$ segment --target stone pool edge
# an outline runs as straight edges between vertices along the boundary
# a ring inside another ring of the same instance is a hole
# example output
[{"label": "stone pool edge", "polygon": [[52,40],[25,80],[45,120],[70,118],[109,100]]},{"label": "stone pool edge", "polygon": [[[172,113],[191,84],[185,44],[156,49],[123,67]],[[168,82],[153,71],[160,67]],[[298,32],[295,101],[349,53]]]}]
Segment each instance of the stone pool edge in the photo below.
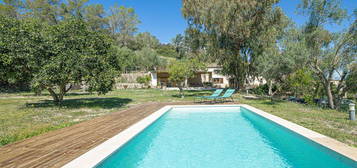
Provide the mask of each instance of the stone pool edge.
[{"label": "stone pool edge", "polygon": [[109,156],[118,149],[146,128],[168,111],[173,108],[182,107],[242,107],[247,109],[265,118],[290,130],[313,141],[334,151],[350,159],[357,162],[357,149],[349,146],[343,143],[331,138],[296,124],[248,105],[244,104],[233,104],[229,105],[167,105],[155,112],[134,124],[128,128],[111,138],[75,159],[63,166],[62,168],[92,167],[94,167]]}]

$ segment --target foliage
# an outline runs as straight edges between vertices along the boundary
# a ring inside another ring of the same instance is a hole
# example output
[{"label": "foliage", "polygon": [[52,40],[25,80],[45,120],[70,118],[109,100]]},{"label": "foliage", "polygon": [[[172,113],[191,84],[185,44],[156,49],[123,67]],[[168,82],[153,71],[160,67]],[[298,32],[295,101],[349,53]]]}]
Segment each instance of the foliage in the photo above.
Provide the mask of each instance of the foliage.
[{"label": "foliage", "polygon": [[[46,54],[47,58],[38,60],[41,69],[34,74],[33,86],[46,89],[50,92],[55,102],[60,102],[63,100],[63,96],[68,92],[73,84],[78,84],[85,83],[88,87],[88,91],[98,91],[99,94],[104,94],[111,90],[114,83],[115,76],[118,75],[115,68],[118,68],[116,63],[112,63],[113,56],[109,53],[111,45],[109,38],[98,32],[92,32],[83,21],[77,20],[69,20],[50,27],[50,28],[46,34],[47,45],[48,49]],[[59,92],[55,93],[55,88],[58,88]]]},{"label": "foliage", "polygon": [[241,1],[229,0],[183,0],[183,13],[190,26],[189,29],[199,33],[206,42],[203,47],[207,49],[210,56],[214,58],[219,64],[223,66],[223,72],[228,75],[232,76],[236,83],[242,87],[249,76],[254,75],[254,62],[266,46],[276,41],[276,31],[285,26],[285,17],[280,8],[275,7],[277,0],[245,0]]},{"label": "foliage", "polygon": [[121,71],[125,72],[129,71],[136,70],[138,66],[138,59],[135,53],[135,52],[128,48],[124,47],[121,47],[116,46],[112,47],[112,55],[114,55],[116,59],[112,60],[113,61],[115,60],[118,66],[119,65],[120,65]]},{"label": "foliage", "polygon": [[[348,30],[341,33],[332,33],[325,29],[324,26],[331,23],[340,23],[346,16],[346,11],[340,8],[340,1],[336,0],[303,0],[301,5],[301,10],[308,15],[309,19],[305,27],[304,33],[305,37],[306,45],[308,52],[307,56],[309,60],[308,64],[311,69],[318,78],[325,90],[325,93],[327,97],[330,108],[335,108],[339,106],[339,103],[342,97],[347,91],[351,89],[350,87],[346,86],[346,80],[352,72],[350,66],[356,61],[357,29],[357,20],[350,26]],[[337,78],[340,81],[335,90],[332,85],[332,81]]]},{"label": "foliage", "polygon": [[147,76],[141,76],[137,77],[136,81],[141,84],[148,85],[149,85],[149,84],[151,80],[151,76],[149,75],[145,75]]},{"label": "foliage", "polygon": [[177,58],[179,59],[183,59],[186,55],[187,51],[187,47],[185,41],[185,37],[183,35],[179,34],[175,36],[176,37],[172,39],[172,44],[175,49],[176,52],[178,56]]},{"label": "foliage", "polygon": [[45,49],[45,41],[42,34],[40,30],[44,29],[44,25],[40,24],[40,23],[33,20],[28,20],[20,21],[13,18],[3,17],[0,16],[0,81],[1,81],[10,85],[24,85],[29,84],[33,77],[33,72],[39,69],[38,60],[44,59],[45,55],[43,53]]},{"label": "foliage", "polygon": [[157,49],[158,54],[165,57],[178,58],[179,56],[175,49],[173,45],[169,44],[160,44]]},{"label": "foliage", "polygon": [[108,27],[108,21],[106,17],[105,16],[105,11],[103,5],[99,4],[92,4],[94,5],[90,5],[85,8],[84,17],[86,21],[89,25],[93,31],[106,31],[106,30]]},{"label": "foliage", "polygon": [[307,69],[300,69],[295,72],[289,75],[287,82],[288,88],[290,88],[292,92],[293,91],[295,96],[297,96],[306,95],[304,96],[310,95],[312,96],[314,84],[314,79],[312,75],[312,72]]},{"label": "foliage", "polygon": [[[304,43],[301,42],[302,36],[300,30],[296,28],[293,24],[289,24],[289,26],[274,33],[277,38],[277,42],[267,45],[265,49],[261,53],[254,63],[255,65],[257,76],[262,77],[267,80],[268,86],[268,95],[272,96],[279,92],[283,92],[286,87],[286,81],[288,76],[293,73],[302,66],[305,65],[305,52]],[[272,88],[274,85],[276,89],[273,93]]]},{"label": "foliage", "polygon": [[16,18],[20,16],[19,11],[18,9],[23,7],[23,2],[20,0],[3,0],[3,2],[4,3],[0,4],[0,16],[5,16],[13,18]]},{"label": "foliage", "polygon": [[111,6],[109,17],[108,15],[109,27],[110,31],[115,38],[119,46],[124,47],[122,46],[129,47],[130,47],[130,42],[132,42],[134,33],[137,32],[137,26],[140,22],[133,8],[127,8],[123,6],[120,6],[116,5],[112,7]]},{"label": "foliage", "polygon": [[113,62],[115,57],[109,53],[111,46],[110,39],[102,33],[91,31],[84,21],[73,19],[63,21],[56,25],[46,26],[31,20],[19,20],[1,17],[0,19],[1,35],[0,39],[1,53],[0,66],[2,70],[1,81],[6,81],[10,83],[23,82],[31,82],[33,88],[40,89],[45,89],[49,91],[55,102],[61,102],[65,94],[70,90],[72,85],[85,83],[90,91],[97,91],[101,94],[106,93],[111,89],[114,82],[114,78],[120,68],[119,62]]},{"label": "foliage", "polygon": [[148,32],[143,32],[145,33],[138,33],[135,37],[136,42],[138,46],[137,48],[140,49],[147,48],[154,49],[158,48],[158,47],[160,43],[158,39],[154,36],[152,35]]},{"label": "foliage", "polygon": [[147,71],[153,70],[157,70],[158,68],[159,67],[165,65],[165,63],[163,59],[161,59],[155,50],[148,48],[144,48],[141,50],[136,52],[137,57],[138,61],[138,65],[143,69]]},{"label": "foliage", "polygon": [[352,63],[349,68],[350,70],[350,74],[347,76],[346,81],[346,87],[350,89],[348,90],[351,91],[353,93],[357,94],[357,62],[353,63]]},{"label": "foliage", "polygon": [[174,83],[176,84],[176,85],[180,90],[181,97],[183,97],[183,90],[184,82],[188,79],[194,77],[194,76],[197,71],[205,69],[205,65],[197,60],[193,59],[191,60],[184,60],[176,61],[172,63],[169,66],[169,71],[168,69],[169,75],[169,80]]}]

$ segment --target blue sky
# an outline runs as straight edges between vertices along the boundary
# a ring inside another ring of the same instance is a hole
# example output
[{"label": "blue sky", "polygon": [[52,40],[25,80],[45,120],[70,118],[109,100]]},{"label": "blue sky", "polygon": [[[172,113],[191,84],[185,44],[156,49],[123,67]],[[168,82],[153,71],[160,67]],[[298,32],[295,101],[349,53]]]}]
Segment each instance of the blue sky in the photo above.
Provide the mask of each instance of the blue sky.
[{"label": "blue sky", "polygon": [[[183,18],[181,12],[181,8],[182,4],[181,0],[90,0],[90,3],[98,3],[103,4],[106,9],[115,4],[123,5],[127,7],[131,7],[134,8],[139,17],[141,23],[139,26],[139,32],[149,32],[156,36],[161,42],[166,43],[170,42],[175,35],[179,33],[183,33],[187,26],[186,22]],[[297,25],[302,25],[306,20],[306,16],[296,14],[296,8],[300,1],[301,0],[281,0],[278,5],[282,8],[288,17],[289,17],[297,23]],[[342,0],[342,7],[348,10],[348,13],[351,14],[353,10],[357,8],[357,0]],[[340,25],[333,25],[326,27],[332,31],[339,31],[347,27],[352,21],[351,20],[345,22]]]}]

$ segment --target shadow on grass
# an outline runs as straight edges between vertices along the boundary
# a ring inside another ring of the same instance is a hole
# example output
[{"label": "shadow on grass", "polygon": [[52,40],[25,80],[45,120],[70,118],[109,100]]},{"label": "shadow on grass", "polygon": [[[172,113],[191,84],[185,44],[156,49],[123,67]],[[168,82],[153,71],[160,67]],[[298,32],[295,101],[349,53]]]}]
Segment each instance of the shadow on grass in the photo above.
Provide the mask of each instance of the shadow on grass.
[{"label": "shadow on grass", "polygon": [[[65,94],[67,95],[65,96],[82,96],[91,95],[95,95],[95,93],[85,92],[70,92]],[[33,96],[52,96],[50,94],[46,92],[47,93],[42,93],[39,95],[35,95],[35,94],[34,92]]]},{"label": "shadow on grass", "polygon": [[278,105],[285,102],[284,100],[274,99],[275,100],[266,99],[265,101],[260,104],[271,105]]},{"label": "shadow on grass", "polygon": [[44,100],[37,103],[30,103],[26,104],[26,107],[36,108],[57,107],[74,109],[79,108],[101,108],[105,109],[118,108],[123,106],[131,102],[132,100],[133,99],[119,98],[82,98],[78,99],[65,99],[60,105],[56,105],[52,100]]},{"label": "shadow on grass", "polygon": [[[192,90],[186,90],[183,92],[185,97],[192,97],[203,96],[207,96],[213,93],[211,92],[213,91],[208,91]],[[172,95],[172,97],[179,98],[181,98],[181,96],[178,90],[177,93],[177,94]]]}]

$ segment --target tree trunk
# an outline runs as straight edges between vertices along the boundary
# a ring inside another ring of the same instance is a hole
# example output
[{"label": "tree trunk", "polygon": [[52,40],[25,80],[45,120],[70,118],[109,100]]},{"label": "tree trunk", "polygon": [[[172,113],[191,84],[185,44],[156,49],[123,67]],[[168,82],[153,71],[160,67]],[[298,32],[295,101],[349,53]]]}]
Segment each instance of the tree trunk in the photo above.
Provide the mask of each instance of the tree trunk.
[{"label": "tree trunk", "polygon": [[54,104],[60,104],[63,100],[64,96],[72,87],[72,85],[70,85],[69,89],[68,87],[67,89],[65,84],[63,84],[59,86],[59,91],[58,95],[52,88],[47,88],[47,89],[52,97],[54,102],[56,103]]},{"label": "tree trunk", "polygon": [[244,80],[240,79],[238,79],[238,90],[240,90],[241,91],[244,87]]},{"label": "tree trunk", "polygon": [[272,96],[273,92],[272,93],[272,88],[273,84],[271,80],[269,80],[269,84],[268,87],[269,87],[268,91],[268,95],[271,96]]},{"label": "tree trunk", "polygon": [[185,87],[188,88],[188,78],[186,78],[184,84]]},{"label": "tree trunk", "polygon": [[47,89],[52,97],[54,102],[56,103],[56,104],[60,102],[59,97],[58,96],[52,88],[47,88]]},{"label": "tree trunk", "polygon": [[178,86],[181,98],[184,98],[183,88],[181,84],[180,86]]},{"label": "tree trunk", "polygon": [[331,84],[329,83],[327,83],[325,87],[326,94],[328,99],[328,103],[330,108],[335,109],[334,98],[333,93],[332,95]]}]

